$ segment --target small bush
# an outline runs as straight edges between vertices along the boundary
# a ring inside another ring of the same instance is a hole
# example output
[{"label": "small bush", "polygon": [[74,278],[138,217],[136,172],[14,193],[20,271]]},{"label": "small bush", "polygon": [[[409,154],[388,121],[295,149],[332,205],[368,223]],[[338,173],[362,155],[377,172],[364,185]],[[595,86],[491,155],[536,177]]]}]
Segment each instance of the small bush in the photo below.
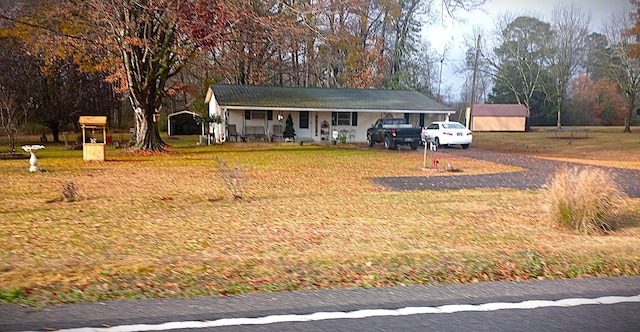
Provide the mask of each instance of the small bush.
[{"label": "small bush", "polygon": [[219,166],[218,173],[224,182],[231,194],[234,199],[241,199],[243,194],[245,181],[244,174],[244,170],[239,166],[233,166],[235,167],[228,166],[225,160],[217,158],[215,158]]},{"label": "small bush", "polygon": [[69,202],[79,201],[80,200],[79,191],[74,182],[70,181],[70,182],[61,185],[61,190],[62,200]]},{"label": "small bush", "polygon": [[620,213],[620,209],[625,203],[626,195],[614,181],[612,174],[604,170],[590,167],[561,169],[555,175],[544,187],[543,197],[547,212],[552,220],[560,226],[586,234],[613,230],[611,220]]},{"label": "small bush", "polygon": [[27,298],[26,297],[26,295],[22,289],[18,288],[13,288],[9,289],[0,289],[0,300],[6,301],[13,302]]}]

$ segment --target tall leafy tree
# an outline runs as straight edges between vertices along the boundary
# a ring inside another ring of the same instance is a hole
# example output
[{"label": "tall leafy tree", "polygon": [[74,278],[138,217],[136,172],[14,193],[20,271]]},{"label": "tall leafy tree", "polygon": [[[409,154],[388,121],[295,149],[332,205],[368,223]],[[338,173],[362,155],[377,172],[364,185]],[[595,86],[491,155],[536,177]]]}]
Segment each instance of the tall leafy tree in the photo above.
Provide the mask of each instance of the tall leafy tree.
[{"label": "tall leafy tree", "polygon": [[45,70],[33,78],[37,84],[36,90],[32,92],[33,113],[31,118],[36,122],[42,124],[51,130],[54,142],[60,142],[59,133],[71,123],[77,123],[79,115],[108,115],[109,111],[119,106],[118,96],[114,94],[111,86],[106,82],[103,73],[97,72],[81,71],[76,63],[70,58],[62,58],[48,65]]},{"label": "tall leafy tree", "polygon": [[72,31],[78,31],[74,24],[66,25],[43,19],[49,14],[51,7],[44,2],[33,0],[20,3],[8,11],[9,16],[5,15],[4,25],[0,30],[4,40],[3,47],[13,47],[9,53],[2,52],[2,62],[4,69],[0,74],[0,81],[15,94],[15,105],[29,112],[29,120],[44,125],[52,131],[54,142],[59,142],[59,133],[70,124],[75,124],[80,114],[106,114],[119,107],[118,95],[114,93],[111,84],[105,81],[106,73],[95,66],[87,67],[87,63],[96,62],[86,55],[64,47],[70,45],[63,43],[56,43],[59,39]]},{"label": "tall leafy tree", "polygon": [[524,104],[528,112],[526,128],[529,129],[532,110],[532,102],[536,93],[543,90],[545,70],[549,63],[549,47],[553,36],[550,24],[533,17],[521,16],[512,20],[505,15],[497,28],[496,38],[499,44],[493,51],[493,57],[488,57],[488,62],[495,84],[508,89],[518,104]]},{"label": "tall leafy tree", "polygon": [[35,57],[26,53],[21,43],[18,39],[11,37],[0,37],[0,130],[9,138],[9,142],[13,151],[15,152],[15,146],[18,134],[22,124],[30,118],[33,110],[33,98],[34,94],[39,92],[35,78],[40,77],[40,61]]},{"label": "tall leafy tree", "polygon": [[593,80],[597,80],[608,75],[608,69],[610,58],[610,53],[608,47],[608,41],[606,36],[600,33],[593,32],[587,36],[585,48],[585,60],[584,67],[582,71]]},{"label": "tall leafy tree", "polygon": [[215,1],[167,0],[42,0],[38,15],[29,20],[29,26],[36,28],[38,32],[31,41],[34,46],[41,46],[42,51],[52,63],[71,54],[82,70],[109,70],[108,80],[116,85],[127,94],[135,113],[135,150],[162,150],[164,144],[160,136],[156,120],[163,105],[163,100],[175,87],[172,80],[196,53],[198,46],[215,44],[222,38],[232,11],[224,3]]},{"label": "tall leafy tree", "polygon": [[195,37],[203,42],[214,42],[220,38],[221,32],[209,29],[203,19],[208,19],[213,28],[224,24],[224,8],[200,1],[134,0],[101,0],[79,1],[72,0],[71,4],[81,9],[79,18],[90,20],[87,24],[95,22],[94,28],[96,32],[106,34],[109,39],[109,51],[118,56],[120,65],[115,75],[119,75],[127,92],[135,112],[135,121],[136,127],[134,148],[140,150],[163,150],[163,143],[159,133],[157,119],[162,106],[162,99],[169,90],[168,81],[177,75],[195,53],[197,46],[190,37]]}]

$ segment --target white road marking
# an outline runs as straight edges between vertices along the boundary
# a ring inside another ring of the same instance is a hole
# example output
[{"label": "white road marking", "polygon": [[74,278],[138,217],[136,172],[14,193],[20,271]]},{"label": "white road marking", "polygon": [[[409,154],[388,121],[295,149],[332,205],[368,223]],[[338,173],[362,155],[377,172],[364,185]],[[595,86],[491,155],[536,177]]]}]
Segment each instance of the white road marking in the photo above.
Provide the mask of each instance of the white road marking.
[{"label": "white road marking", "polygon": [[401,316],[423,314],[447,314],[461,312],[484,312],[500,310],[523,309],[532,309],[550,307],[572,307],[584,305],[603,305],[625,303],[640,302],[640,295],[624,297],[620,296],[609,296],[590,299],[586,298],[572,298],[552,301],[544,300],[534,300],[512,303],[507,302],[487,303],[475,305],[446,305],[435,307],[407,307],[393,310],[389,309],[369,309],[346,312],[319,312],[308,314],[275,315],[251,318],[224,318],[211,321],[194,321],[170,322],[159,324],[145,324],[127,325],[99,328],[87,327],[55,330],[59,332],[125,332],[148,331],[165,331],[177,329],[200,328],[208,328],[228,326],[253,325],[262,325],[287,322],[303,322],[339,319],[357,319],[386,316]]}]

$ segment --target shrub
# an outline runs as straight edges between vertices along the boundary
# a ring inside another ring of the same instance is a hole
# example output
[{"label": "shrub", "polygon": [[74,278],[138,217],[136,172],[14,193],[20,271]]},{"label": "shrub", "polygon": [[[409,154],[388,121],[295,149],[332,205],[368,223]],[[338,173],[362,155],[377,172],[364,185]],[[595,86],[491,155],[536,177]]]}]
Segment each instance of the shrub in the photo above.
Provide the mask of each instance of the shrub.
[{"label": "shrub", "polygon": [[61,190],[62,200],[69,202],[78,201],[80,198],[78,189],[74,183],[74,182],[71,181],[66,184],[62,184],[61,186]]},{"label": "shrub", "polygon": [[243,175],[244,171],[240,166],[236,166],[232,167],[227,165],[226,161],[222,159],[216,157],[215,159],[219,166],[218,173],[224,182],[231,194],[234,199],[241,199],[244,189],[245,179]]},{"label": "shrub", "polygon": [[601,169],[589,167],[576,167],[570,169],[564,168],[557,171],[554,177],[547,182],[543,189],[543,198],[545,202],[545,207],[552,221],[560,226],[586,234],[612,230],[614,225],[609,222],[620,213],[620,209],[625,203],[626,195],[615,182],[611,173]]}]

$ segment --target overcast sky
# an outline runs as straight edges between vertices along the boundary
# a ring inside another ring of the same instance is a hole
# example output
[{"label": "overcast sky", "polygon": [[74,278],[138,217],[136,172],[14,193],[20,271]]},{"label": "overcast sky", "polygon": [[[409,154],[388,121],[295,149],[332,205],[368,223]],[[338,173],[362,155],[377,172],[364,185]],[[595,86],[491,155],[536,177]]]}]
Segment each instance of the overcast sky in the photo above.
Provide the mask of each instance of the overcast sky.
[{"label": "overcast sky", "polygon": [[[551,14],[554,6],[564,3],[569,3],[573,1],[561,0],[488,0],[486,5],[482,9],[469,13],[458,13],[455,21],[445,16],[432,25],[426,26],[423,32],[424,38],[430,42],[433,49],[439,54],[444,53],[442,80],[442,89],[443,95],[448,88],[453,91],[453,100],[457,101],[463,77],[456,73],[456,68],[461,67],[466,47],[464,38],[474,40],[474,27],[480,27],[487,35],[494,30],[494,19],[508,12],[516,16],[523,15],[532,15],[547,22],[551,22]],[[592,31],[602,32],[602,26],[613,14],[626,13],[630,12],[633,7],[628,0],[575,0],[574,2],[591,14],[591,21]],[[484,36],[480,38],[487,38],[491,36]]]}]

